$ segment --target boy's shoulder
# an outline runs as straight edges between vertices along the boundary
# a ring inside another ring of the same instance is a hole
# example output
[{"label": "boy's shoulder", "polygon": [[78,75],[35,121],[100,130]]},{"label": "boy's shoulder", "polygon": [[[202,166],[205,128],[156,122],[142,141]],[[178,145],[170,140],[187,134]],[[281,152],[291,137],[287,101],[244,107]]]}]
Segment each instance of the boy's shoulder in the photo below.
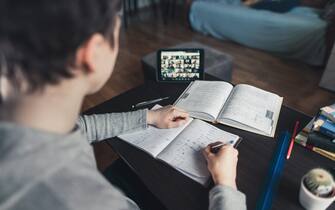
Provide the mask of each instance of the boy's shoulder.
[{"label": "boy's shoulder", "polygon": [[3,191],[0,195],[0,207],[5,206],[10,207],[7,209],[48,209],[52,210],[61,209],[127,209],[129,202],[127,198],[119,191],[115,188],[97,171],[93,154],[91,147],[85,139],[80,139],[81,135],[76,132],[68,136],[56,135],[40,132],[17,125],[8,123],[0,123],[0,135],[1,139],[0,148],[0,160],[1,164],[0,183],[0,187]]}]

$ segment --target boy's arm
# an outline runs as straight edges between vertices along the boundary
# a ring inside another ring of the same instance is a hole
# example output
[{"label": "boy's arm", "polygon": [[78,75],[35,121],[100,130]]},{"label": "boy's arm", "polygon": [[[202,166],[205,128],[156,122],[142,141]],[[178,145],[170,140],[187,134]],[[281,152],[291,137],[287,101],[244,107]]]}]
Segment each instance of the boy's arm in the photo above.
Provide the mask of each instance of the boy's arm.
[{"label": "boy's arm", "polygon": [[147,128],[149,124],[159,128],[171,128],[178,127],[186,123],[189,119],[188,113],[173,106],[169,105],[155,110],[147,110],[147,109],[130,112],[118,113],[99,114],[91,115],[84,115],[80,116],[77,122],[79,127],[86,135],[89,142],[92,143],[96,141],[100,141],[109,138],[117,136],[124,133],[131,132]]},{"label": "boy's arm", "polygon": [[246,210],[246,199],[244,194],[237,190],[231,187],[224,185],[217,185],[212,189],[210,190],[209,195],[209,210],[223,210],[221,209],[228,210]]},{"label": "boy's arm", "polygon": [[211,146],[214,144],[210,144],[204,149],[203,153],[207,161],[208,168],[212,176],[214,182],[216,186],[209,192],[209,210],[246,210],[246,199],[244,194],[237,190],[236,181],[236,172],[238,157],[238,151],[233,147],[228,145],[224,146],[216,153],[211,152]]},{"label": "boy's arm", "polygon": [[148,109],[143,109],[145,110],[140,110],[132,112],[116,113],[99,114],[89,115],[81,115],[78,120],[77,123],[79,127],[85,134],[89,142],[92,143],[96,141],[100,141],[105,139],[114,137],[123,133],[135,131],[147,128],[147,115]]}]

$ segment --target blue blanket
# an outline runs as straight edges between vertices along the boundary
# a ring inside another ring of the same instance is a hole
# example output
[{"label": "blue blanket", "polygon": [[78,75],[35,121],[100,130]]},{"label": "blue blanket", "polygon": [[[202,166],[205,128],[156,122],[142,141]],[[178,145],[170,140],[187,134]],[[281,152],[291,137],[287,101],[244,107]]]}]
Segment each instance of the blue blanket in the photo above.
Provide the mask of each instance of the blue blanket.
[{"label": "blue blanket", "polygon": [[241,4],[240,0],[209,0],[205,1],[195,1],[192,5],[190,13],[190,21],[193,28],[205,34],[209,34],[220,39],[229,39],[247,46],[268,51],[280,56],[290,58],[297,59],[312,65],[323,65],[326,51],[325,40],[325,35],[327,26],[327,22],[320,18],[320,10],[306,7],[296,7],[285,13],[277,13],[269,11],[252,9]]}]

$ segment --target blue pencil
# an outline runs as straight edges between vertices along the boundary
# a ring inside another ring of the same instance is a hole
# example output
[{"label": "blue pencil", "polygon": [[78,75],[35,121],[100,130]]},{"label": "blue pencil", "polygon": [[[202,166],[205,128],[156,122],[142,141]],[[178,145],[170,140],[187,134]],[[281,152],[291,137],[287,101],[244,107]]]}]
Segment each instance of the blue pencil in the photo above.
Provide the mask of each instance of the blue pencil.
[{"label": "blue pencil", "polygon": [[281,133],[276,151],[273,157],[269,172],[265,183],[264,189],[259,200],[257,204],[257,210],[267,210],[271,209],[272,202],[276,189],[278,185],[283,168],[285,163],[287,150],[290,142],[290,138],[291,136],[288,131]]}]

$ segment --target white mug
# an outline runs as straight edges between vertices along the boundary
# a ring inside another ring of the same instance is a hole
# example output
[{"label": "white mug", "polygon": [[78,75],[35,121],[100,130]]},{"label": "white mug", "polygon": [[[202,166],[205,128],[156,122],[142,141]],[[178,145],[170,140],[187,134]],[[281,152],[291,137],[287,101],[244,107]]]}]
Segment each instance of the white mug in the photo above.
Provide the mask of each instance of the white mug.
[{"label": "white mug", "polygon": [[332,197],[325,198],[323,197],[319,197],[315,195],[308,190],[303,182],[305,176],[304,176],[301,181],[300,188],[299,196],[299,200],[301,204],[305,209],[310,210],[324,210],[328,207],[335,201],[335,197],[334,192]]}]

